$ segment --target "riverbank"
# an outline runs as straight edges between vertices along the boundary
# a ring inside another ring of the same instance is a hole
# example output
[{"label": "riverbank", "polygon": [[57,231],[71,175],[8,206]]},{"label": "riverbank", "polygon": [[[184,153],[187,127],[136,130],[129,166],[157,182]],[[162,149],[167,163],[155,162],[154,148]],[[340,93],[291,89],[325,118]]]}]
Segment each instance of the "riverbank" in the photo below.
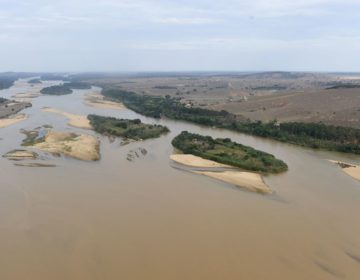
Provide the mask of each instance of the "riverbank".
[{"label": "riverbank", "polygon": [[282,122],[280,123],[275,120],[264,123],[260,121],[251,121],[239,114],[233,114],[223,110],[219,111],[197,107],[194,107],[190,104],[183,103],[176,97],[172,97],[152,96],[144,94],[139,94],[121,89],[104,88],[102,94],[109,99],[123,103],[126,107],[136,112],[149,117],[157,118],[166,117],[172,119],[186,121],[197,124],[226,129],[256,136],[273,139],[279,141],[310,148],[342,152],[347,153],[360,154],[360,149],[358,144],[360,140],[360,129],[348,127],[329,125],[321,123],[291,122]]}]

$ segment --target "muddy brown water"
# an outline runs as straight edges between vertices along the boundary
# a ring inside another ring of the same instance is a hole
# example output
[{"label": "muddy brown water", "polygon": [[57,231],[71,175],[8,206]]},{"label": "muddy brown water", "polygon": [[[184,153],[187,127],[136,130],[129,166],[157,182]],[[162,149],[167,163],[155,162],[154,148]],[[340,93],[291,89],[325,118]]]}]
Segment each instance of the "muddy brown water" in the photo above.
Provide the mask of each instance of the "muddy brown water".
[{"label": "muddy brown water", "polygon": [[[0,158],[0,279],[155,279],[260,279],[360,279],[360,183],[343,173],[339,167],[326,160],[333,159],[360,164],[360,157],[342,154],[316,151],[223,130],[207,128],[183,122],[146,118],[128,110],[95,109],[82,104],[83,95],[90,90],[77,90],[70,96],[42,96],[33,100],[33,107],[25,110],[30,119],[0,130],[0,154],[19,148],[23,136],[19,129],[31,129],[49,123],[56,129],[94,134],[94,132],[68,127],[63,116],[41,112],[43,105],[78,114],[94,113],[123,118],[138,118],[148,123],[160,123],[168,126],[172,132],[162,138],[120,146],[118,140],[112,143],[105,137],[98,136],[101,140],[101,160],[97,162],[83,162],[67,158],[56,158],[45,155],[45,163],[56,164],[56,168],[38,168],[20,167],[5,158]],[[179,169],[168,158],[172,152],[171,139],[183,130],[219,137],[227,137],[244,144],[272,153],[289,164],[289,171],[280,175],[265,177],[266,183],[275,191],[274,195],[266,196],[245,191],[230,185]],[[0,91],[0,96],[5,97],[30,90],[29,84],[19,81],[11,89]],[[149,152],[146,156],[130,162],[126,159],[128,152],[142,146]]]}]

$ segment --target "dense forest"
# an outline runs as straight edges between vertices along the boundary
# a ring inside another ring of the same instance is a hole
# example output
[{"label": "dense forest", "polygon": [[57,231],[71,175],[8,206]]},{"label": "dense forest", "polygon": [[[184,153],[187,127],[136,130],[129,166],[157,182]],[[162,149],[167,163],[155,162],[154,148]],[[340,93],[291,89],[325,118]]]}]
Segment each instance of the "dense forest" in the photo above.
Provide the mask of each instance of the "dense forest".
[{"label": "dense forest", "polygon": [[229,138],[221,139],[214,139],[209,136],[204,136],[183,131],[182,133],[173,139],[172,143],[174,147],[186,154],[191,154],[221,163],[241,168],[246,170],[267,173],[277,173],[285,171],[289,168],[287,166],[283,161],[276,159],[273,155],[233,142]]},{"label": "dense forest", "polygon": [[228,129],[257,136],[274,139],[279,141],[286,142],[307,147],[350,153],[360,154],[360,129],[327,125],[320,123],[306,123],[296,122],[278,123],[275,121],[265,123],[258,121],[251,121],[242,116],[232,114],[226,111],[217,111],[199,108],[189,108],[183,104],[176,98],[142,95],[118,89],[104,89],[102,93],[104,96],[112,100],[121,102],[130,109],[136,112],[150,117],[159,118],[163,116],[173,119],[182,120],[204,125]]},{"label": "dense forest", "polygon": [[151,138],[156,138],[170,131],[168,128],[164,126],[155,124],[155,125],[146,124],[142,123],[139,119],[132,120],[124,119],[119,119],[111,117],[107,117],[95,115],[89,115],[88,118],[91,124],[95,131],[101,134],[112,136],[121,137],[134,140],[143,140]]}]

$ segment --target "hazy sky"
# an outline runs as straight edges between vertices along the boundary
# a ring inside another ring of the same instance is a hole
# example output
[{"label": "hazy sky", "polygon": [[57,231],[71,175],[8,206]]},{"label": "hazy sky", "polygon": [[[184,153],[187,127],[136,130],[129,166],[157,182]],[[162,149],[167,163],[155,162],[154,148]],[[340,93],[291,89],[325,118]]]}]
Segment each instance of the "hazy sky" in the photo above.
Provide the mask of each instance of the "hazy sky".
[{"label": "hazy sky", "polygon": [[0,71],[175,71],[198,70],[275,70],[360,71],[360,0],[175,0],[59,0],[55,1],[43,0],[0,0]]}]

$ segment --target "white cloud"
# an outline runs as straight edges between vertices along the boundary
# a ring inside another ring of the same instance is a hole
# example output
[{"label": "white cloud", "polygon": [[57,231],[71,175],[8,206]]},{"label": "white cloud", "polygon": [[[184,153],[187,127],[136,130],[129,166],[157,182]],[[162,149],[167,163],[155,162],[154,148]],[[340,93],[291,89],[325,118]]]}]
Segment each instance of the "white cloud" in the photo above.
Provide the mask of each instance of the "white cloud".
[{"label": "white cloud", "polygon": [[[0,0],[0,39],[2,51],[9,57],[17,57],[24,47],[34,56],[34,60],[44,58],[43,53],[54,54],[52,61],[56,61],[57,53],[61,52],[72,55],[74,59],[69,58],[69,69],[72,61],[76,61],[75,56],[81,56],[86,50],[90,57],[100,64],[105,52],[114,56],[120,56],[124,53],[148,54],[147,59],[152,60],[152,53],[158,53],[156,58],[159,66],[166,62],[160,53],[201,53],[209,55],[208,60],[214,59],[208,52],[226,55],[226,53],[249,54],[254,58],[254,63],[266,63],[260,56],[256,59],[257,54],[271,53],[281,61],[281,52],[295,55],[299,53],[310,52],[329,53],[334,57],[341,53],[348,57],[353,56],[355,52],[359,52],[360,24],[360,0],[225,0],[221,1],[203,0],[66,0],[59,1],[43,0]],[[224,59],[224,65],[234,63],[229,59]],[[129,60],[139,60],[129,54]],[[180,65],[179,59],[173,66]],[[351,59],[344,59],[350,65]],[[182,66],[187,61],[181,61]],[[140,60],[138,68],[142,65]]]}]

